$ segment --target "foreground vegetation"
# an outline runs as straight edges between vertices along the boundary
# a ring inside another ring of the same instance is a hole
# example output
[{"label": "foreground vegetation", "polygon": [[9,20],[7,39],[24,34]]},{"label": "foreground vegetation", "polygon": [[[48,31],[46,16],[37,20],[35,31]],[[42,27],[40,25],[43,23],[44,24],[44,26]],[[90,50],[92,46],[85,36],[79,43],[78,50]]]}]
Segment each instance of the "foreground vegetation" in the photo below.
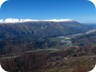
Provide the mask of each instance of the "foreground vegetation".
[{"label": "foreground vegetation", "polygon": [[[24,53],[16,56],[12,56],[2,57],[0,61],[2,63],[2,67],[6,70],[10,72],[87,72],[91,70],[94,66],[96,62],[96,56],[94,55],[90,56],[92,55],[84,55],[78,56],[80,55],[76,55],[70,56],[72,55],[71,53],[71,49],[67,50],[45,50],[30,52]],[[68,52],[69,50],[70,54]],[[72,50],[74,50],[73,48]]]}]

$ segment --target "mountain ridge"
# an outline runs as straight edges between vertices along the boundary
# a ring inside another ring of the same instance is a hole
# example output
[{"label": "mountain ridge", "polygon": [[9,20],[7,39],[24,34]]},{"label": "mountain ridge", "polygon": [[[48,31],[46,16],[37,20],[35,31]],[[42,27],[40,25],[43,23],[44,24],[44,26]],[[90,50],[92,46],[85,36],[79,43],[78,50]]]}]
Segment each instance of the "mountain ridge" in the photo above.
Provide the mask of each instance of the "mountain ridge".
[{"label": "mountain ridge", "polygon": [[39,36],[37,35],[42,36],[59,36],[71,34],[80,33],[87,31],[89,28],[89,27],[82,24],[76,21],[67,21],[61,22],[63,21],[57,22],[43,21],[34,22],[30,21],[31,22],[25,22],[19,23],[21,22],[17,23],[3,23],[5,24],[1,23],[0,26],[1,34],[6,34],[4,35],[9,34],[9,36],[12,36],[16,34],[18,35],[21,34],[19,35],[24,34],[26,37],[26,33],[28,35],[35,35]]}]

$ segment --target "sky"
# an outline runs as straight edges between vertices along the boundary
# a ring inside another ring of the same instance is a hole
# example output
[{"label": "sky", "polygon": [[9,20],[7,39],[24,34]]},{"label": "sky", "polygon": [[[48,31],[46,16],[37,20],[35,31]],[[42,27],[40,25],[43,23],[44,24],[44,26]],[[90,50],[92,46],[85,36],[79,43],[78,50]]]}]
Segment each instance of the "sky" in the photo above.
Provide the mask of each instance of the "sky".
[{"label": "sky", "polygon": [[8,1],[4,3],[0,9],[0,19],[12,18],[25,19],[34,19],[41,20],[56,19],[70,19],[78,21],[82,23],[96,23],[96,9],[94,5],[90,2],[87,0],[8,0]]}]

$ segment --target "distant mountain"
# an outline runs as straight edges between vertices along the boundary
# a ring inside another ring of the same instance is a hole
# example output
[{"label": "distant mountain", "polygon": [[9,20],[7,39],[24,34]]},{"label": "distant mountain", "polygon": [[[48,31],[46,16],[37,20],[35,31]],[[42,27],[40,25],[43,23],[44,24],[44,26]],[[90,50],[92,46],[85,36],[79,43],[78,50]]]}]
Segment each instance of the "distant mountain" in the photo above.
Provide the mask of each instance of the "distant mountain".
[{"label": "distant mountain", "polygon": [[90,28],[91,27],[78,23],[80,22],[72,21],[63,21],[59,22],[47,21],[35,21],[37,22],[30,21],[32,22],[27,22],[13,23],[0,23],[0,39],[3,38],[12,38],[17,37],[15,38],[20,37],[25,37],[29,36],[27,37],[32,36],[41,36],[43,37],[54,36],[68,35],[73,34],[80,33],[88,31]]},{"label": "distant mountain", "polygon": [[1,54],[14,53],[25,51],[28,51],[36,49],[41,49],[50,47],[55,45],[56,43],[49,42],[48,39],[50,37],[64,36],[80,33],[84,33],[93,28],[88,27],[90,26],[84,25],[76,21],[70,20],[53,20],[55,21],[49,20],[51,21],[33,21],[17,22],[19,21],[15,22],[14,21],[12,22],[1,22],[0,25],[0,52]]}]

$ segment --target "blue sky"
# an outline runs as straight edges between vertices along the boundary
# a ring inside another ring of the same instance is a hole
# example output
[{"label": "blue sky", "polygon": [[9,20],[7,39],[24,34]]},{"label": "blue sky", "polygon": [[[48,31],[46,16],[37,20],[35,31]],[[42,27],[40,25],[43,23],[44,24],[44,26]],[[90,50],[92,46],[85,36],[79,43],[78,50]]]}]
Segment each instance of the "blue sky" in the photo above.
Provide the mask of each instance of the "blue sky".
[{"label": "blue sky", "polygon": [[9,0],[3,4],[0,10],[0,19],[12,18],[27,19],[37,19],[41,20],[50,19],[71,19],[76,20],[83,23],[96,23],[96,9],[94,5],[90,2],[87,0]]}]

